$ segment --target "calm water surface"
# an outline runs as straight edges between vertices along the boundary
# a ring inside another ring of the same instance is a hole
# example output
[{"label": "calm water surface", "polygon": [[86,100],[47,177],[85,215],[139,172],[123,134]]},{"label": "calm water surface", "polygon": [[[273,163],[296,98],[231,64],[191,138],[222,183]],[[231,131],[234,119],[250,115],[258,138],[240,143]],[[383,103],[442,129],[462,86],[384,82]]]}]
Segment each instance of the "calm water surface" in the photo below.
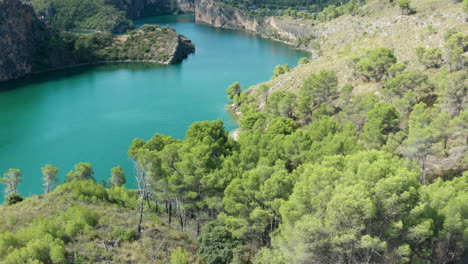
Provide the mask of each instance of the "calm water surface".
[{"label": "calm water surface", "polygon": [[[136,24],[152,24],[169,25],[192,40],[196,46],[196,53],[177,65],[163,66],[145,63],[125,63],[87,66],[48,73],[22,80],[0,84],[0,172],[4,173],[10,168],[22,169],[23,181],[20,185],[20,193],[24,196],[41,193],[41,166],[50,163],[59,168],[59,177],[63,181],[67,172],[78,162],[89,162],[94,166],[96,180],[108,179],[112,167],[119,165],[124,167],[128,179],[133,177],[132,165],[127,155],[127,150],[133,138],[149,139],[155,133],[161,133],[183,139],[186,130],[190,124],[196,121],[222,119],[229,130],[236,128],[235,121],[225,108],[227,102],[225,89],[237,80],[246,88],[271,77],[274,66],[280,64],[296,65],[298,58],[309,55],[281,44],[238,31],[222,30],[194,24],[192,16],[171,16],[139,20]],[[129,188],[133,186],[131,178]]]}]

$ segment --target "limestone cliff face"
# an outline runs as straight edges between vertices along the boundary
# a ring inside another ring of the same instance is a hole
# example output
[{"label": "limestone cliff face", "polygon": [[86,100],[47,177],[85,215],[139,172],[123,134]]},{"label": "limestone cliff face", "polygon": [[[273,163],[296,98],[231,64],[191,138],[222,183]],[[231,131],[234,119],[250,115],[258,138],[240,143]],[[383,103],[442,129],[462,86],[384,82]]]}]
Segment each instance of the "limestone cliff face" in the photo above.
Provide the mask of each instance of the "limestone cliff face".
[{"label": "limestone cliff face", "polygon": [[312,26],[286,20],[276,17],[271,17],[259,18],[246,13],[239,9],[228,6],[221,2],[216,0],[195,0],[195,14],[197,23],[207,24],[219,28],[238,29],[252,31],[258,33],[263,37],[272,39],[286,43],[296,45],[296,40],[299,38],[312,35],[314,31]]},{"label": "limestone cliff face", "polygon": [[296,46],[298,48],[305,49],[309,49],[300,45],[297,41],[299,38],[312,36],[315,35],[316,30],[314,30],[313,26],[309,24],[301,24],[296,21],[291,21],[286,19],[282,19],[278,17],[266,17],[263,22],[262,27],[259,33],[264,37],[272,39]]},{"label": "limestone cliff face", "polygon": [[191,40],[182,35],[178,35],[177,38],[176,45],[168,63],[169,64],[180,63],[183,59],[187,58],[189,54],[195,52],[195,47],[191,41]]},{"label": "limestone cliff face", "polygon": [[178,7],[182,12],[187,13],[191,13],[195,12],[195,5],[194,0],[176,0]]},{"label": "limestone cliff face", "polygon": [[4,81],[10,79],[19,78],[33,72],[33,58],[37,51],[39,45],[44,39],[48,38],[49,32],[43,23],[39,20],[31,7],[22,3],[17,0],[0,0],[0,81]]},{"label": "limestone cliff face", "polygon": [[210,25],[215,27],[233,29],[242,29],[256,32],[260,29],[260,25],[259,21],[255,18],[249,15],[244,13],[237,9],[223,4],[223,3],[213,0],[195,0],[195,14],[197,23],[202,23]]}]

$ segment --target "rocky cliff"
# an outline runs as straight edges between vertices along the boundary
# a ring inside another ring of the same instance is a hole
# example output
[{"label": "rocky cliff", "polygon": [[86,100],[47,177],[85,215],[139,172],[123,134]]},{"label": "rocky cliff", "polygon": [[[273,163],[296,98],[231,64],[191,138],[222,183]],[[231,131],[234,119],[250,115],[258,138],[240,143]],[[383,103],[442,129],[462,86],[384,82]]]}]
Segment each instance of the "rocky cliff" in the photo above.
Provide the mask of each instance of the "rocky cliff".
[{"label": "rocky cliff", "polygon": [[236,29],[240,29],[258,32],[260,28],[260,23],[257,19],[252,16],[245,13],[235,8],[228,6],[221,2],[213,0],[195,0],[195,14],[197,23],[202,23],[210,25],[216,27],[221,28]]},{"label": "rocky cliff", "polygon": [[176,0],[177,5],[180,10],[185,13],[191,13],[195,12],[195,5],[194,0]]},{"label": "rocky cliff", "polygon": [[[308,24],[303,24],[277,17],[256,17],[236,8],[227,5],[217,0],[195,0],[195,14],[197,23],[207,24],[218,28],[237,29],[246,30],[258,33],[263,37],[280,41],[289,44],[297,44],[297,40],[305,36],[313,35],[314,31],[312,25]],[[306,48],[304,47],[297,46],[301,48]]]},{"label": "rocky cliff", "polygon": [[0,0],[0,81],[19,78],[33,72],[34,56],[38,50],[39,44],[49,37],[50,34],[45,26],[37,17],[31,7],[23,4],[16,0]]}]

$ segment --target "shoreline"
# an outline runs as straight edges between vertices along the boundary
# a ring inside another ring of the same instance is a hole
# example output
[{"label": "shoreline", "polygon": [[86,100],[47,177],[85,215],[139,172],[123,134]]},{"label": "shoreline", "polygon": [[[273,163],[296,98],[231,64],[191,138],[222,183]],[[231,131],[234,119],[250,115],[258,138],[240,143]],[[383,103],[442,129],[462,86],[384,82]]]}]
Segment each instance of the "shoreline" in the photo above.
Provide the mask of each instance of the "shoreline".
[{"label": "shoreline", "polygon": [[196,24],[199,25],[211,27],[217,29],[229,30],[247,33],[252,34],[263,39],[272,40],[272,41],[280,43],[293,47],[293,49],[303,51],[310,53],[311,56],[313,52],[313,50],[305,48],[299,47],[294,43],[275,38],[267,36],[257,31],[249,30],[250,29],[233,28],[229,28],[217,27],[205,22],[201,21],[195,21]]}]

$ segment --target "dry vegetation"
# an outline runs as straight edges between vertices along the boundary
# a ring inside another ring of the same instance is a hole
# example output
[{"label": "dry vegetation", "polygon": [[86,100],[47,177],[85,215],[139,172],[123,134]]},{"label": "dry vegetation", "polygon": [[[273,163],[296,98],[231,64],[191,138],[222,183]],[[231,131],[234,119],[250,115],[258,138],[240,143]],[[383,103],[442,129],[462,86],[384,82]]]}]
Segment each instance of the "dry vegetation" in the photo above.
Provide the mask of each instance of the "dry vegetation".
[{"label": "dry vegetation", "polygon": [[[351,83],[354,87],[354,94],[360,94],[378,91],[378,85],[374,83],[364,83],[353,78],[352,69],[348,67],[350,56],[361,53],[365,50],[381,47],[387,47],[393,50],[400,61],[408,63],[408,68],[419,68],[415,51],[416,47],[422,45],[426,47],[442,47],[445,41],[444,36],[449,29],[454,29],[460,32],[468,33],[467,15],[462,9],[461,4],[454,5],[451,0],[413,0],[412,5],[417,12],[413,15],[402,15],[398,7],[384,1],[372,1],[361,8],[360,14],[353,16],[348,15],[339,17],[331,21],[317,24],[315,34],[314,46],[319,48],[312,48],[313,63],[298,66],[293,71],[267,82],[271,87],[270,91],[285,90],[298,91],[306,77],[311,73],[317,73],[323,70],[336,70],[340,83]],[[307,20],[299,19],[299,23],[307,23]]]}]

